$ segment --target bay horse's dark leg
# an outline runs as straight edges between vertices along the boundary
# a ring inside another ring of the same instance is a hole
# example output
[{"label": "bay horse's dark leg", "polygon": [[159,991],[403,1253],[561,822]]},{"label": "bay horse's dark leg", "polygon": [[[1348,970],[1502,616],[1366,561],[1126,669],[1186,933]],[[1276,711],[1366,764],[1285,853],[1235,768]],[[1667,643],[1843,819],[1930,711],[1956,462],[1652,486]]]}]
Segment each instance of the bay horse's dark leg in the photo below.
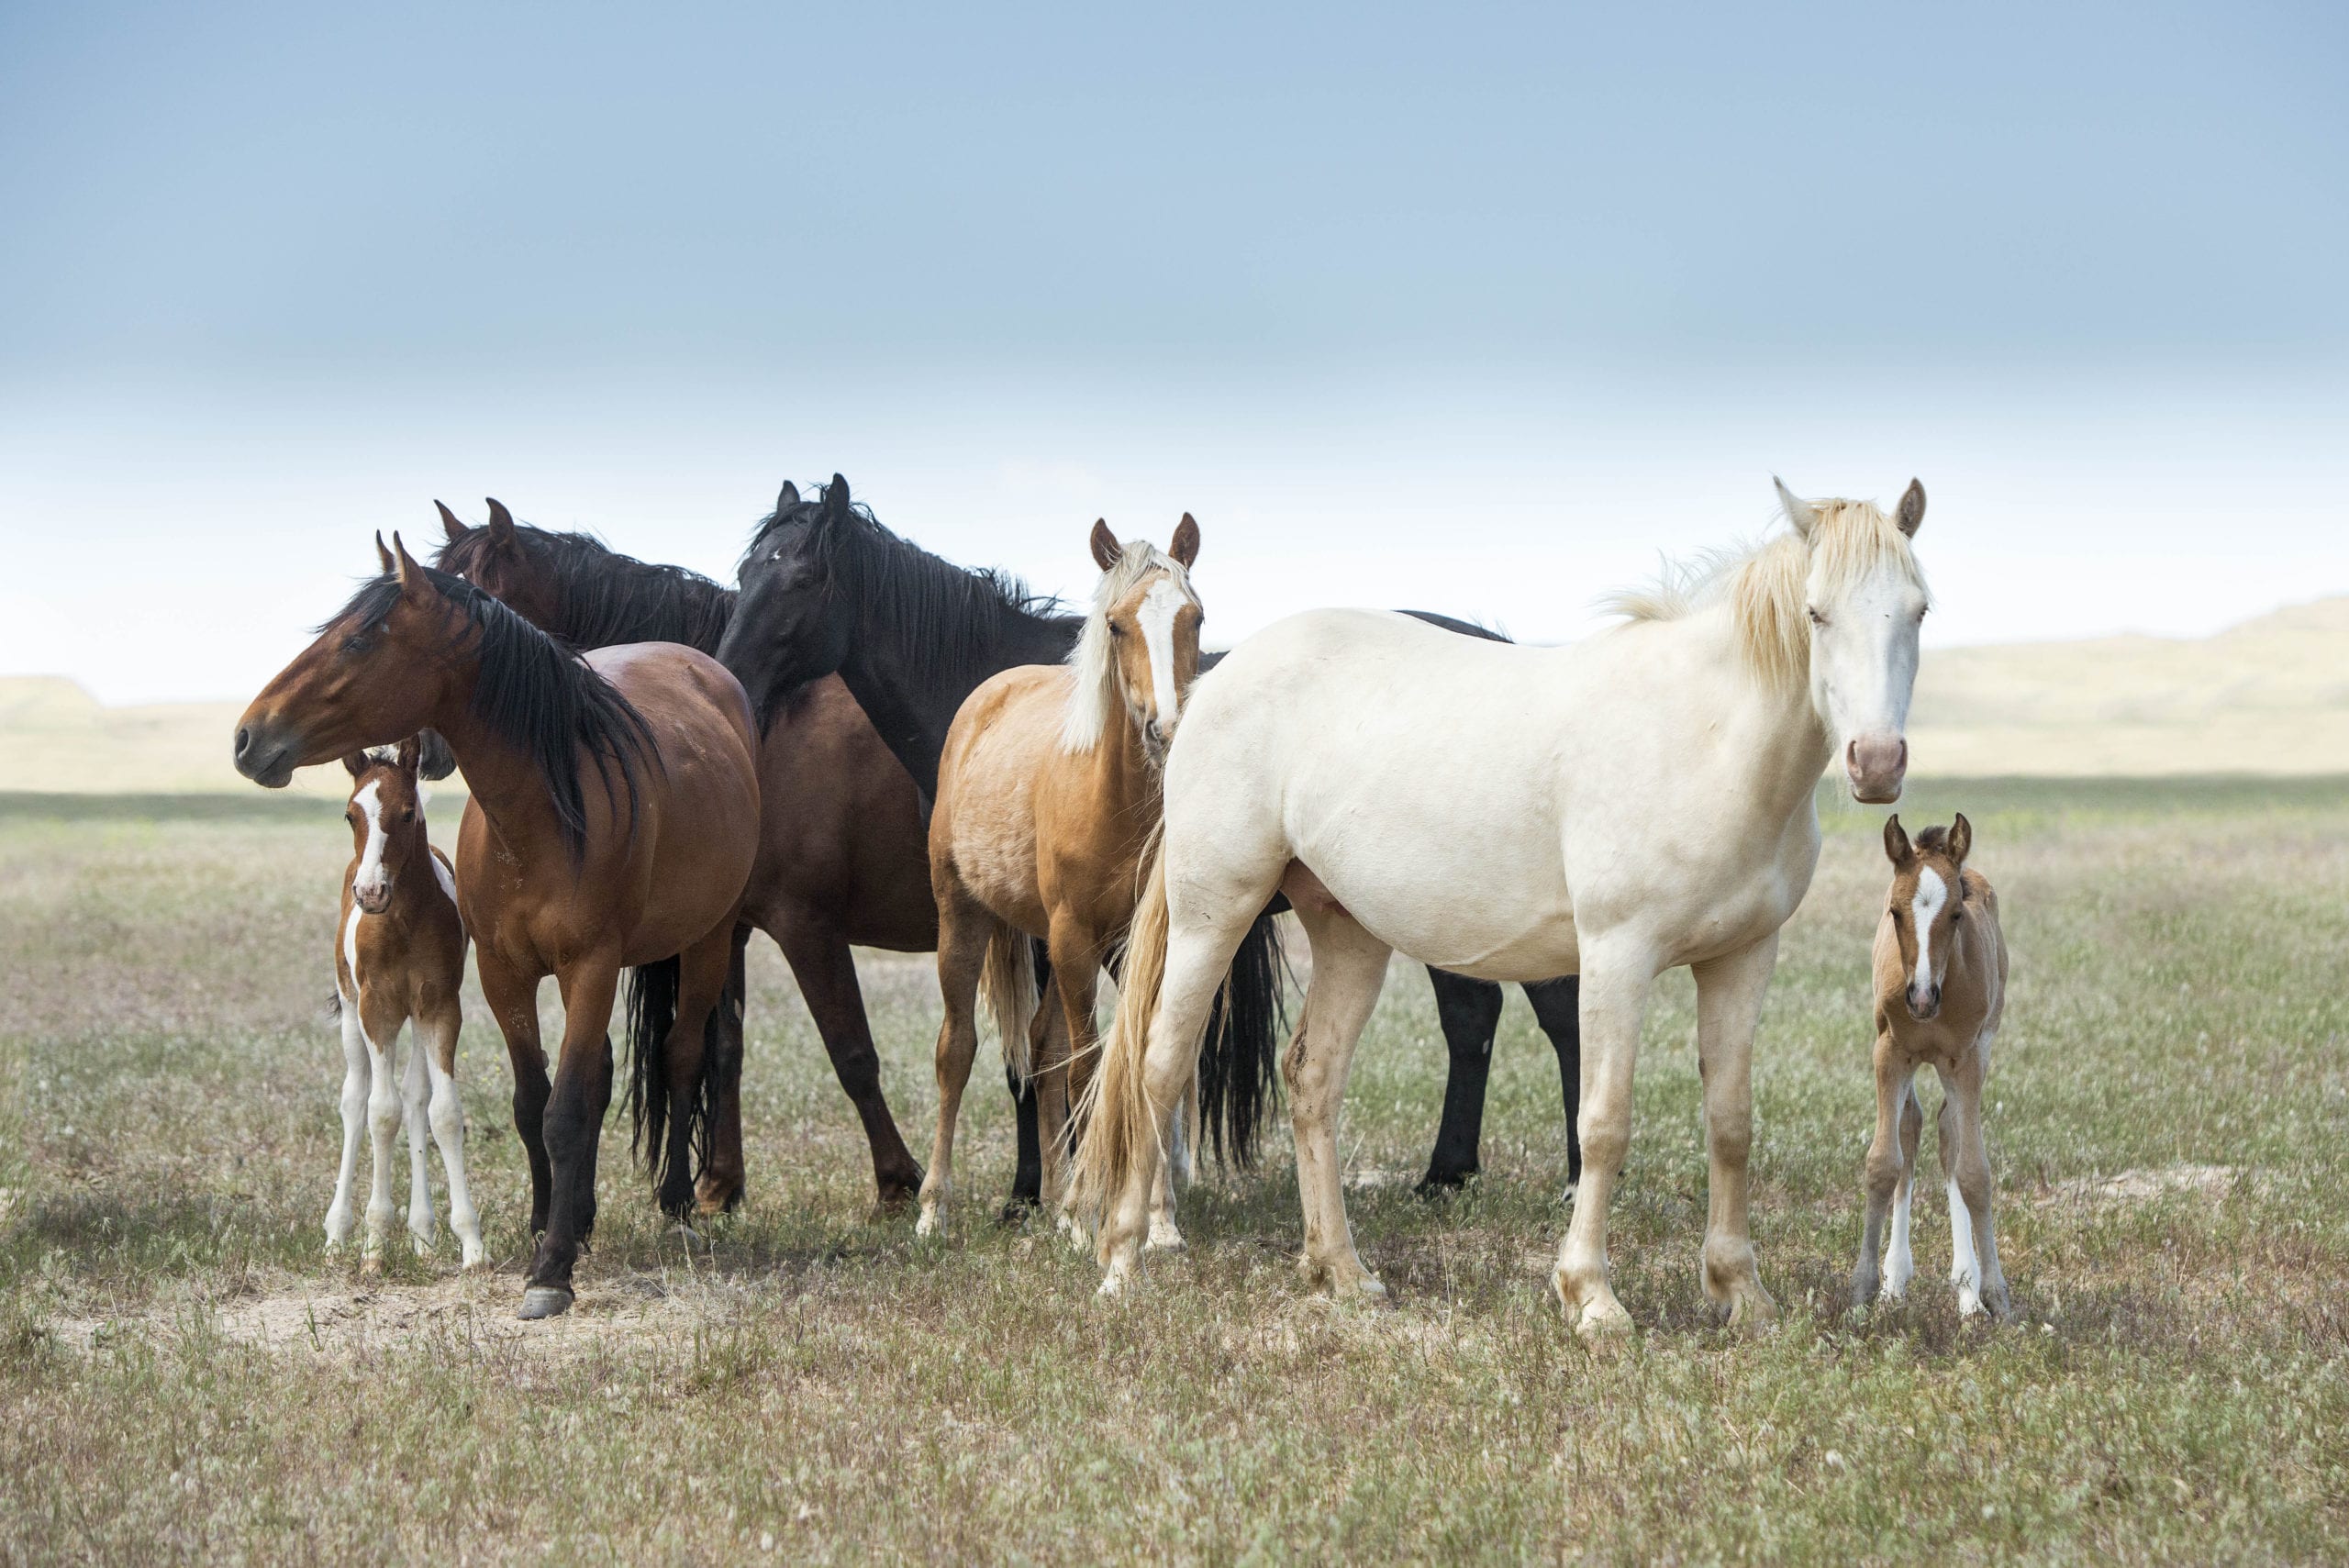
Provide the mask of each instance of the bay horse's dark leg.
[{"label": "bay horse's dark leg", "polygon": [[717,1076],[715,1122],[708,1135],[712,1152],[696,1184],[696,1210],[706,1215],[730,1211],[742,1202],[746,1185],[746,1164],[741,1138],[740,1084],[744,1061],[746,976],[746,951],[752,928],[739,924],[732,932],[728,975],[716,1023],[719,1059],[714,1068]]},{"label": "bay horse's dark leg", "polygon": [[892,1211],[909,1205],[918,1194],[924,1173],[904,1142],[882,1091],[877,1052],[872,1037],[850,946],[838,928],[811,914],[795,913],[768,926],[797,983],[841,1085],[858,1112],[872,1152],[879,1207]]},{"label": "bay horse's dark leg", "polygon": [[1580,1095],[1579,977],[1569,975],[1524,984],[1522,988],[1534,1010],[1539,1025],[1551,1040],[1558,1059],[1568,1149],[1568,1189],[1578,1185],[1583,1165],[1577,1122]]},{"label": "bay horse's dark leg", "polygon": [[1501,985],[1431,967],[1428,971],[1449,1053],[1449,1069],[1440,1127],[1429,1166],[1416,1190],[1423,1196],[1455,1188],[1479,1170],[1479,1146],[1492,1048],[1503,1001]]},{"label": "bay horse's dark leg", "polygon": [[695,1207],[696,1154],[715,1154],[716,1095],[723,1067],[723,1044],[714,1036],[720,1018],[729,1008],[724,995],[735,950],[733,927],[729,920],[681,954],[677,1009],[662,1051],[667,1075],[670,1111],[667,1143],[658,1199],[662,1213],[683,1219]]},{"label": "bay horse's dark leg", "polygon": [[520,1316],[526,1318],[549,1317],[568,1310],[573,1299],[572,1277],[575,1260],[593,1229],[596,1212],[595,1186],[601,1127],[611,1095],[612,1057],[608,1029],[619,976],[616,957],[608,954],[579,962],[559,976],[565,1015],[564,1039],[543,1116],[544,1140],[551,1173],[551,1198],[546,1229],[529,1276]]},{"label": "bay horse's dark leg", "polygon": [[[1018,1147],[1018,1161],[1012,1190],[998,1218],[1001,1223],[1017,1224],[1041,1206],[1042,1163],[1037,1089],[1032,1080],[1023,1086],[1011,1064],[1006,1063],[1007,1086],[1015,1103]],[[1048,945],[1041,940],[1033,940],[1040,1006],[1056,1006]]]},{"label": "bay horse's dark leg", "polygon": [[535,1239],[546,1230],[552,1175],[543,1138],[543,1113],[550,1093],[546,1059],[541,1043],[537,1001],[539,976],[522,979],[484,948],[477,951],[478,973],[484,995],[507,1042],[514,1083],[512,1103],[516,1129],[526,1153],[532,1185],[530,1232]]}]

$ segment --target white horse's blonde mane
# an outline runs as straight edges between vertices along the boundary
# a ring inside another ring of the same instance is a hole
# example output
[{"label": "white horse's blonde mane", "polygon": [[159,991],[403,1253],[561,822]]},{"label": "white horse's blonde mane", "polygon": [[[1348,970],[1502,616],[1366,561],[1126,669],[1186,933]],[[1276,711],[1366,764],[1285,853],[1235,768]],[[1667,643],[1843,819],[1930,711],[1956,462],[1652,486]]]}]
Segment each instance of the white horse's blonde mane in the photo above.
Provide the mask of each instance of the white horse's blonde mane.
[{"label": "white horse's blonde mane", "polygon": [[1182,563],[1144,539],[1124,542],[1119,561],[1102,576],[1077,641],[1066,659],[1075,675],[1064,712],[1062,738],[1063,750],[1074,754],[1090,754],[1100,743],[1113,717],[1126,710],[1118,662],[1113,652],[1108,611],[1153,573],[1165,572],[1195,605],[1197,601]]},{"label": "white horse's blonde mane", "polygon": [[1827,593],[1838,593],[1888,564],[1921,592],[1926,585],[1907,536],[1875,503],[1862,500],[1825,499],[1804,503],[1816,520],[1807,536],[1788,530],[1751,547],[1702,552],[1683,562],[1666,559],[1654,584],[1607,595],[1600,607],[1634,622],[1675,620],[1726,598],[1744,659],[1759,678],[1774,687],[1800,687],[1809,679],[1810,628],[1806,601],[1812,571],[1823,570]]}]

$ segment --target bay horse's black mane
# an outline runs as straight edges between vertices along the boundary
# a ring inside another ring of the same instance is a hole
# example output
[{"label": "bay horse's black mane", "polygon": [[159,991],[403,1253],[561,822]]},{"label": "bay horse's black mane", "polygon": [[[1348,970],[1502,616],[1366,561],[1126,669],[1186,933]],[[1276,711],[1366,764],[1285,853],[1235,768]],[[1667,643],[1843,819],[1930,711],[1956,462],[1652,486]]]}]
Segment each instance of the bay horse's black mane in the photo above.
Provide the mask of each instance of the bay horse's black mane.
[{"label": "bay horse's black mane", "polygon": [[[818,530],[818,554],[829,596],[848,587],[856,594],[862,613],[858,637],[868,656],[885,661],[924,687],[954,681],[974,668],[991,673],[997,665],[989,662],[1016,620],[1042,621],[1064,631],[1072,646],[1084,618],[1065,612],[1058,597],[1033,594],[1021,579],[995,568],[964,567],[932,554],[880,524],[863,504],[852,502],[845,509],[846,520]],[[811,527],[821,517],[828,485],[795,506],[781,507],[762,519],[740,560],[747,565],[785,528],[800,522]]]},{"label": "bay horse's black mane", "polygon": [[[530,758],[544,783],[566,847],[575,859],[584,853],[586,824],[579,752],[585,749],[607,791],[616,764],[631,826],[639,804],[640,766],[660,766],[651,734],[642,716],[616,687],[577,658],[570,645],[540,630],[496,599],[460,577],[435,568],[418,566],[433,587],[462,615],[474,633],[479,671],[469,707],[475,720]],[[317,629],[340,629],[347,651],[364,652],[401,596],[397,575],[386,573],[362,584],[343,608]]]},{"label": "bay horse's black mane", "polygon": [[[733,614],[735,591],[683,567],[648,562],[617,552],[587,533],[559,533],[518,523],[515,530],[527,553],[549,572],[560,598],[566,639],[578,647],[592,648],[632,641],[673,641],[713,654]],[[434,564],[444,571],[468,576],[490,544],[489,529],[476,528],[443,545]]]}]

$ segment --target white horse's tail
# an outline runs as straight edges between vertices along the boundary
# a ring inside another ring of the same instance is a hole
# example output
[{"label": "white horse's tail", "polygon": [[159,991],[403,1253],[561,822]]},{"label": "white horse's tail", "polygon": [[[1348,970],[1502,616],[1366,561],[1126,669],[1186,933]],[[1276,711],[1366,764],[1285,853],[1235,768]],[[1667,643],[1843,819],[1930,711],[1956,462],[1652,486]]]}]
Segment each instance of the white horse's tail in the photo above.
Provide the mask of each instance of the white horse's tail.
[{"label": "white horse's tail", "polygon": [[1077,1113],[1085,1130],[1072,1166],[1068,1207],[1077,1215],[1100,1217],[1137,1168],[1160,1157],[1159,1129],[1149,1101],[1144,1069],[1152,1021],[1158,1008],[1165,977],[1170,929],[1163,835],[1153,835],[1147,879],[1127,940],[1116,1012],[1098,1066]]},{"label": "white horse's tail", "polygon": [[1039,1004],[1033,939],[1008,925],[997,921],[988,944],[981,978],[981,997],[997,1030],[1003,1060],[1023,1087],[1030,1083],[1035,1067],[1030,1040],[1030,1026]]}]

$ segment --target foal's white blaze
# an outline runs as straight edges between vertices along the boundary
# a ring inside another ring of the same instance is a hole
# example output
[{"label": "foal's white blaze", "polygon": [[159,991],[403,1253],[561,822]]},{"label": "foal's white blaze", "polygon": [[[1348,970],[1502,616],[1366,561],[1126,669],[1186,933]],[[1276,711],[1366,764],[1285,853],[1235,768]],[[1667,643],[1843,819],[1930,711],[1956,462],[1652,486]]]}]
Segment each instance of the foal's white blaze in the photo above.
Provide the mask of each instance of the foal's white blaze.
[{"label": "foal's white blaze", "polygon": [[1179,716],[1181,695],[1175,681],[1174,665],[1175,620],[1181,608],[1193,601],[1187,592],[1172,575],[1161,577],[1148,591],[1138,616],[1151,665],[1155,708],[1162,732],[1170,734]]},{"label": "foal's white blaze", "polygon": [[368,827],[367,837],[360,865],[353,876],[354,892],[363,896],[378,896],[386,889],[387,876],[383,862],[387,844],[387,836],[383,826],[379,780],[371,782],[352,797],[365,815]]},{"label": "foal's white blaze", "polygon": [[1975,1245],[1970,1212],[1954,1176],[1946,1183],[1953,1239],[1953,1264],[1951,1279],[1958,1290],[1960,1315],[1971,1315],[1981,1310],[1980,1293],[1981,1270]]},{"label": "foal's white blaze", "polygon": [[1917,935],[1917,962],[1911,983],[1914,988],[1920,991],[1931,988],[1932,974],[1930,945],[1932,924],[1947,901],[1948,888],[1937,872],[1928,866],[1920,872],[1911,908],[1913,926]]}]

